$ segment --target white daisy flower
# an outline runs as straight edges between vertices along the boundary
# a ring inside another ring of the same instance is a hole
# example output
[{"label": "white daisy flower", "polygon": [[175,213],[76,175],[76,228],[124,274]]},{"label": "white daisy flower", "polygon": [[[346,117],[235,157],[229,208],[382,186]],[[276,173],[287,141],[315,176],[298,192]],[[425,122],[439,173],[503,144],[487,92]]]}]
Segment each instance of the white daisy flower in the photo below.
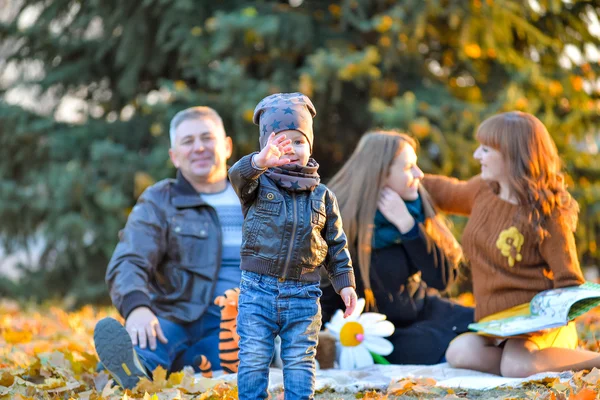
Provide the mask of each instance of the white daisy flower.
[{"label": "white daisy flower", "polygon": [[338,360],[341,369],[351,369],[360,368],[374,364],[373,358],[370,352],[385,356],[390,354],[393,350],[393,346],[391,342],[383,337],[389,337],[395,330],[394,326],[391,322],[386,320],[386,316],[379,313],[368,312],[363,314],[366,300],[362,298],[358,300],[354,311],[348,318],[344,319],[342,310],[337,310],[330,322],[326,323],[325,325],[337,339],[341,345],[341,351]]}]

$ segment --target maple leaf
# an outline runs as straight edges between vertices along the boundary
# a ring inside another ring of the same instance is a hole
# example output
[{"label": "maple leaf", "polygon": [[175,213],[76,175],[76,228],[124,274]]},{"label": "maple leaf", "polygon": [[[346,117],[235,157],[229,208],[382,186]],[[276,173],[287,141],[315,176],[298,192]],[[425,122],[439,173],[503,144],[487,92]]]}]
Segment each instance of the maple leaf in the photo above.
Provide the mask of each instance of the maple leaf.
[{"label": "maple leaf", "polygon": [[388,386],[387,393],[388,394],[396,396],[400,396],[411,390],[411,388],[415,386],[415,385],[412,380],[408,379],[402,379],[400,380],[395,382]]},{"label": "maple leaf", "polygon": [[582,381],[588,384],[593,385],[598,385],[598,384],[600,380],[600,369],[597,368],[593,368],[585,377],[581,378]]},{"label": "maple leaf", "polygon": [[31,331],[22,331],[6,329],[2,335],[5,341],[10,344],[20,344],[29,342],[32,340],[33,334]]},{"label": "maple leaf", "polygon": [[593,390],[589,388],[585,388],[581,390],[576,394],[573,394],[573,393],[569,396],[569,400],[593,400],[597,399],[598,395],[598,392]]}]

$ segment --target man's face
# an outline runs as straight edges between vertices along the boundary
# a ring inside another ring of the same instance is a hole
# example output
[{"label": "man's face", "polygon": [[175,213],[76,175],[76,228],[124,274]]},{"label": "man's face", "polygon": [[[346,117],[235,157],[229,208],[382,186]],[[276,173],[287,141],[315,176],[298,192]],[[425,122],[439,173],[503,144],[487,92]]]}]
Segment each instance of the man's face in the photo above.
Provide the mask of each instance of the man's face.
[{"label": "man's face", "polygon": [[227,137],[222,127],[210,118],[196,118],[183,120],[178,126],[175,133],[175,145],[168,152],[173,163],[182,173],[184,177],[190,181],[201,181],[216,182],[227,178],[227,168],[226,163],[232,153],[232,145],[231,138]]}]

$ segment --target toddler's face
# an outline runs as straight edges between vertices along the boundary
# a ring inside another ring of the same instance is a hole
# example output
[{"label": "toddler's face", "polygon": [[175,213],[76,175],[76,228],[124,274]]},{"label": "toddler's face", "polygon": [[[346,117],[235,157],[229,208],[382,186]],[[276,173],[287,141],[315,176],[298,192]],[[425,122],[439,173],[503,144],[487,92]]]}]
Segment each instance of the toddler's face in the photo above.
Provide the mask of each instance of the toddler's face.
[{"label": "toddler's face", "polygon": [[305,136],[300,132],[296,130],[287,130],[279,132],[276,136],[276,139],[282,135],[285,135],[287,139],[291,140],[292,151],[287,153],[287,156],[291,159],[290,163],[302,166],[306,166],[311,155],[309,142]]}]

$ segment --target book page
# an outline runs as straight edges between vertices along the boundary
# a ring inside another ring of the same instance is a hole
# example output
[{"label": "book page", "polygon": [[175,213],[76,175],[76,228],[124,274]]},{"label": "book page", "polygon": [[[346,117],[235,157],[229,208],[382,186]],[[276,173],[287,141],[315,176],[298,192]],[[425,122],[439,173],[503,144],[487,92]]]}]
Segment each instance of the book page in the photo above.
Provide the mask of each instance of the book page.
[{"label": "book page", "polygon": [[503,337],[512,336],[539,331],[539,330],[548,329],[561,325],[561,323],[549,318],[528,315],[526,316],[517,316],[504,319],[471,324],[469,326],[470,329],[477,330],[491,335]]},{"label": "book page", "polygon": [[552,289],[537,294],[532,300],[530,304],[530,311],[532,315],[542,316],[545,318],[566,323],[569,321],[569,312],[573,304],[583,299],[594,297],[600,297],[600,291],[597,291],[596,285],[587,288],[585,284],[580,286]]}]

